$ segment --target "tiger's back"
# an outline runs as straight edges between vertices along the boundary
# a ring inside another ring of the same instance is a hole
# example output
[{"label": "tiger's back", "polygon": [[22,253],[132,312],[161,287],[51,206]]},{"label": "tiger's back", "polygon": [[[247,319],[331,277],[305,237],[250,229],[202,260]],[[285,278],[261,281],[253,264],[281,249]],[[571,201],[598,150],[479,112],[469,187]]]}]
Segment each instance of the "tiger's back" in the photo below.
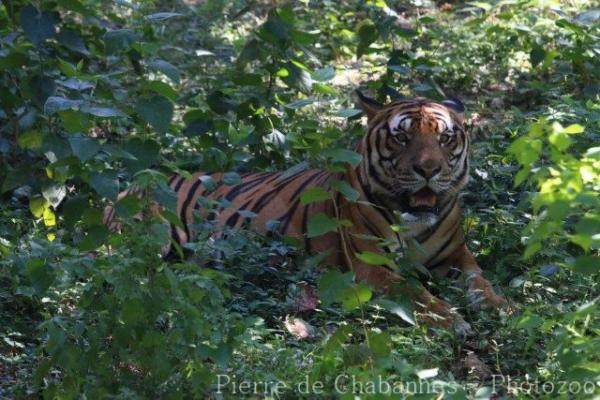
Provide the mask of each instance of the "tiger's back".
[{"label": "tiger's back", "polygon": [[[200,172],[194,174],[188,179],[178,176],[170,177],[169,186],[177,195],[177,213],[185,228],[173,229],[173,240],[181,245],[194,239],[195,233],[191,227],[194,223],[194,214],[203,219],[214,220],[219,231],[225,227],[238,228],[245,223],[244,210],[255,214],[251,222],[252,228],[260,233],[266,233],[268,221],[278,221],[277,231],[283,235],[303,239],[306,250],[310,252],[330,248],[336,248],[336,234],[323,235],[316,240],[306,237],[307,226],[310,216],[318,213],[331,214],[333,207],[330,201],[302,204],[300,199],[303,192],[312,187],[319,187],[329,191],[332,177],[327,171],[312,169],[290,175],[280,172],[271,172],[253,173],[242,175],[240,184],[226,185],[222,183],[223,173],[208,174]],[[224,205],[211,210],[201,207],[201,198],[212,200],[220,200]],[[208,175],[215,187],[207,187],[203,182]],[[326,242],[326,246],[321,245]]]}]

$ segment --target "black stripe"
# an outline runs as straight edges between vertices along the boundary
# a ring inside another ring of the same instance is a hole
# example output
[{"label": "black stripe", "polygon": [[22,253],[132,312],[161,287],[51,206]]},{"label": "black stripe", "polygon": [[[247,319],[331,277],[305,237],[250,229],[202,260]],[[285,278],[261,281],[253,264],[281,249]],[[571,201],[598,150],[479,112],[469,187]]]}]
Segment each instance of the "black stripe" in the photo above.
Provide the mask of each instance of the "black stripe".
[{"label": "black stripe", "polygon": [[[454,236],[460,227],[460,223],[457,223],[454,229],[443,244],[433,256],[428,258],[428,260],[423,264],[427,266],[430,262],[435,260],[447,247],[450,243],[454,237]],[[462,243],[464,244],[464,240]],[[461,245],[460,243],[459,246]]]},{"label": "black stripe", "polygon": [[304,246],[306,253],[310,253],[312,248],[311,243],[312,238],[307,237],[307,230],[308,216],[309,212],[308,211],[311,205],[312,204],[307,204],[306,206],[305,204],[303,211],[304,213],[302,217],[302,231],[304,235]]},{"label": "black stripe", "polygon": [[280,232],[284,235],[286,234],[291,218],[294,214],[295,211],[300,203],[300,199],[296,199],[286,213],[279,218],[278,219],[281,223]]},{"label": "black stripe", "polygon": [[[174,183],[174,186],[172,186],[172,190],[175,192],[177,197],[178,197],[179,193],[178,192],[183,184],[185,180],[182,176],[178,175],[175,175],[172,180],[170,180],[169,186],[173,185]],[[179,243],[179,238],[177,234],[177,230],[173,224],[171,224],[171,238],[172,242]],[[169,251],[168,254],[174,253],[173,252],[173,247],[170,243],[169,247]]]},{"label": "black stripe", "polygon": [[239,211],[241,210],[245,210],[248,205],[253,201],[249,200],[245,203],[236,211],[225,221],[225,225],[232,227],[234,227],[238,220],[241,215],[240,215]]},{"label": "black stripe", "polygon": [[438,216],[438,219],[434,225],[430,227],[420,234],[415,238],[419,243],[423,243],[429,239],[437,230],[440,226],[445,220],[455,207],[457,200],[457,196],[454,196],[451,200],[450,205],[443,213]]},{"label": "black stripe", "polygon": [[[287,179],[276,186],[276,188],[262,195],[256,203],[252,208],[252,212],[258,213],[282,190],[295,179],[305,175],[297,175]],[[318,171],[305,180],[294,192],[290,197],[290,200],[295,199],[302,190],[311,182],[318,176],[327,172],[323,171]]]},{"label": "black stripe", "polygon": [[[379,198],[364,187],[361,182],[362,188],[366,198],[367,198],[368,202],[374,205],[372,208],[376,211],[385,219],[388,224],[392,225],[396,222],[385,212],[387,208],[383,202]],[[397,232],[395,236],[398,236]]]},{"label": "black stripe", "polygon": [[[182,185],[185,180],[182,176],[176,176],[175,179],[179,178],[179,180],[172,188],[174,192],[178,192]],[[174,181],[170,183],[172,184],[175,180],[172,180]]]},{"label": "black stripe", "polygon": [[380,179],[379,173],[375,170],[375,165],[371,162],[369,162],[368,170],[369,172],[369,177],[374,179],[379,185],[388,190],[391,191],[392,189],[389,185]]},{"label": "black stripe", "polygon": [[455,180],[455,182],[460,182],[465,177],[468,172],[468,156],[466,156],[463,163],[462,168],[463,168],[460,174]]},{"label": "black stripe", "polygon": [[239,212],[237,211],[236,211],[225,221],[225,225],[233,228],[237,222],[240,216]]},{"label": "black stripe", "polygon": [[461,270],[455,267],[451,267],[446,275],[447,278],[450,279],[456,280],[457,279],[461,276],[462,272]]},{"label": "black stripe", "polygon": [[361,209],[361,205],[357,205],[357,210],[360,216],[363,223],[369,232],[373,235],[377,237],[381,237],[381,233],[380,233],[378,228],[367,218],[363,214]]},{"label": "black stripe", "polygon": [[187,222],[185,218],[186,212],[195,194],[202,183],[202,181],[198,178],[196,182],[194,182],[187,194],[186,198],[182,204],[179,217],[184,226],[184,230],[188,241],[190,238],[190,233],[189,228]]},{"label": "black stripe", "polygon": [[300,193],[302,191],[313,181],[320,175],[321,177],[323,174],[327,174],[327,172],[325,171],[319,171],[308,178],[307,178],[305,182],[304,182],[296,189],[292,195],[291,194],[290,200],[296,198]]},{"label": "black stripe", "polygon": [[225,199],[229,201],[233,201],[238,195],[246,192],[259,185],[269,178],[268,174],[257,178],[251,179],[245,182],[243,182],[231,188],[231,190],[225,195]]},{"label": "black stripe", "polygon": [[278,193],[280,191],[277,189],[272,189],[262,195],[251,209],[251,211],[252,211],[258,214]]}]

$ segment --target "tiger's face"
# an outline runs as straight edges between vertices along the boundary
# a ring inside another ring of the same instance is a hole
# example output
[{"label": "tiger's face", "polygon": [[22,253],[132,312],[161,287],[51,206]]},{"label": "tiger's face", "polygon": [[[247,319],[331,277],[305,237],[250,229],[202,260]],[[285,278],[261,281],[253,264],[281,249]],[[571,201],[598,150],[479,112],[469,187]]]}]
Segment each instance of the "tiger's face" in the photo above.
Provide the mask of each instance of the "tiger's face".
[{"label": "tiger's face", "polygon": [[364,160],[361,173],[362,180],[366,181],[370,191],[380,198],[388,207],[420,219],[427,219],[433,222],[456,198],[458,193],[468,181],[468,138],[464,130],[463,117],[464,108],[458,99],[438,102],[423,98],[399,101],[383,106],[363,96],[359,99],[368,116],[368,132],[363,139],[360,148]]}]

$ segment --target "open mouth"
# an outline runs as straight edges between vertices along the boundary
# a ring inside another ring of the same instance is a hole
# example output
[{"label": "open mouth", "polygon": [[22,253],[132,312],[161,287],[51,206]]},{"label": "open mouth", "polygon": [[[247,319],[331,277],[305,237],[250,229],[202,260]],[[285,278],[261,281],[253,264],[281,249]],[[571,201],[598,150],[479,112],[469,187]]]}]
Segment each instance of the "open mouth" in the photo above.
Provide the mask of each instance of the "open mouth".
[{"label": "open mouth", "polygon": [[414,193],[409,196],[409,204],[410,208],[414,211],[419,211],[430,212],[434,210],[437,203],[437,197],[436,193],[429,188],[425,187]]}]

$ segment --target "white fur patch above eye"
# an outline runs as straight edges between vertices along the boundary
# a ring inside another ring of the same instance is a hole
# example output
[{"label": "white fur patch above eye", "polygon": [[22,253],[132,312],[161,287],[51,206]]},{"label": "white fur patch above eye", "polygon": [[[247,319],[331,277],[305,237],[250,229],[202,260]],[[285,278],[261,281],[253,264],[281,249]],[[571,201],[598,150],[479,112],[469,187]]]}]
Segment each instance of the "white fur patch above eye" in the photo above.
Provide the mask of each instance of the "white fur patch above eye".
[{"label": "white fur patch above eye", "polygon": [[389,120],[388,124],[390,133],[393,135],[396,135],[402,131],[406,132],[410,130],[412,123],[412,118],[406,115],[402,114],[397,114]]},{"label": "white fur patch above eye", "polygon": [[438,125],[441,129],[442,130],[438,133],[441,134],[446,134],[450,136],[454,136],[455,134],[454,129],[454,125],[451,118],[445,119],[447,118],[440,118],[438,117],[439,124]]}]

